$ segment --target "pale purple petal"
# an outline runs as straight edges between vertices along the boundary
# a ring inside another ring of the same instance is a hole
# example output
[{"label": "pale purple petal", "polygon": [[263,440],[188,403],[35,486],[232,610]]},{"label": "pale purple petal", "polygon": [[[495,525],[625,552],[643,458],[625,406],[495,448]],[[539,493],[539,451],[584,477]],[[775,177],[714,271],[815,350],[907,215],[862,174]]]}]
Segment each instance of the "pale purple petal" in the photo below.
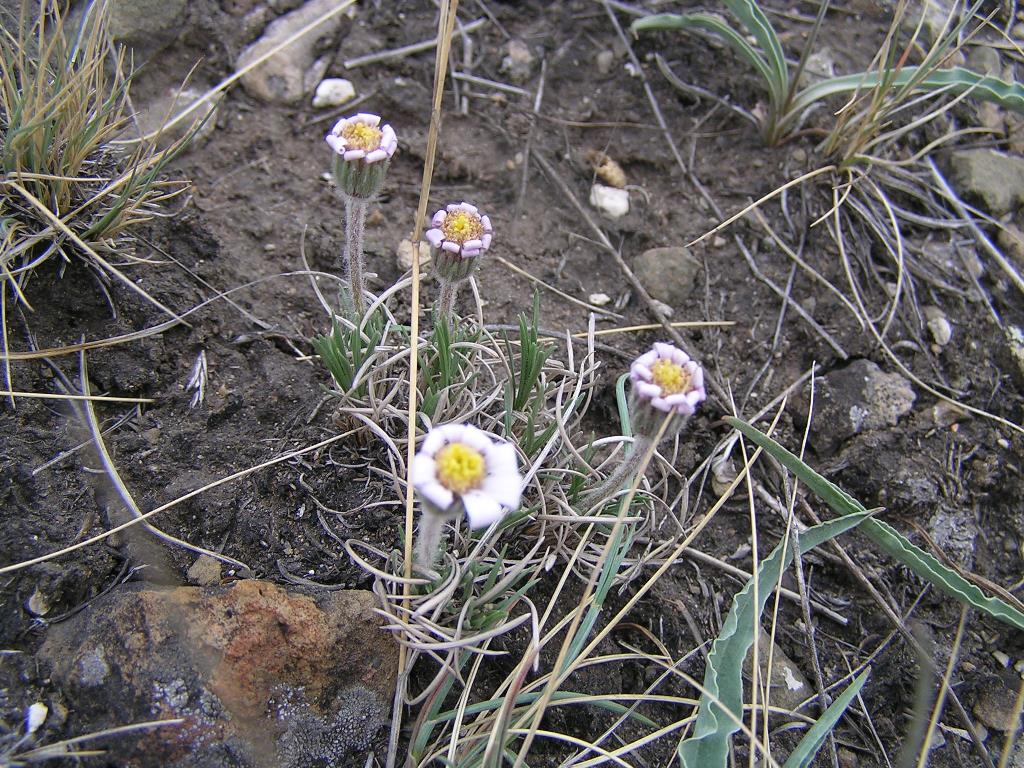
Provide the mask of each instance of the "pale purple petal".
[{"label": "pale purple petal", "polygon": [[481,239],[482,245],[483,250],[487,250],[490,247],[492,236],[490,233],[485,233]]},{"label": "pale purple petal", "polygon": [[658,358],[666,358],[671,359],[672,355],[676,348],[669,344],[662,342],[655,342],[652,347]]},{"label": "pale purple petal", "polygon": [[482,251],[478,248],[469,249],[464,245],[461,251],[461,256],[464,258],[469,258],[478,256]]},{"label": "pale purple petal", "polygon": [[343,154],[345,149],[346,141],[341,138],[332,134],[328,134],[325,138],[325,140],[336,154]]},{"label": "pale purple petal", "polygon": [[652,406],[656,409],[666,412],[669,412],[673,410],[672,406],[666,402],[663,398],[659,397],[655,397],[650,401]]},{"label": "pale purple petal", "polygon": [[360,122],[375,127],[380,123],[381,119],[379,116],[369,113],[359,113],[350,119],[356,122]]},{"label": "pale purple petal", "polygon": [[638,394],[647,398],[652,398],[660,396],[662,390],[655,384],[643,381],[635,381],[633,385]]},{"label": "pale purple petal", "polygon": [[339,137],[344,127],[348,124],[349,120],[348,118],[340,118],[331,129],[331,133]]},{"label": "pale purple petal", "polygon": [[368,153],[365,159],[366,163],[372,163],[387,159],[389,155],[382,149],[377,149]]},{"label": "pale purple petal", "polygon": [[344,159],[347,161],[351,161],[364,158],[366,155],[366,151],[361,149],[352,149],[344,151]]},{"label": "pale purple petal", "polygon": [[473,528],[483,528],[501,520],[504,516],[501,504],[496,500],[479,490],[474,490],[462,496],[462,501],[464,505],[469,526]]},{"label": "pale purple petal", "polygon": [[651,382],[653,374],[649,367],[638,359],[632,364],[630,372],[631,373],[631,377],[634,381],[641,380]]},{"label": "pale purple petal", "polygon": [[454,212],[463,211],[474,215],[478,215],[478,208],[464,201],[462,203],[456,204],[451,204],[447,207],[449,212]]},{"label": "pale purple petal", "polygon": [[643,366],[648,369],[658,360],[658,353],[654,350],[650,350],[636,359],[635,363]]},{"label": "pale purple petal", "polygon": [[691,361],[686,367],[687,372],[690,376],[691,381],[693,388],[703,391],[704,389],[704,376],[703,369],[696,363]]},{"label": "pale purple petal", "polygon": [[460,248],[458,244],[451,241],[446,240],[441,244],[441,248],[445,250],[456,254],[460,252]]},{"label": "pale purple petal", "polygon": [[486,214],[481,217],[481,224],[485,232],[490,233],[492,232],[492,228],[490,219]]},{"label": "pale purple petal", "polygon": [[443,237],[443,232],[439,229],[433,228],[427,230],[425,233],[425,237],[432,246],[436,248],[440,247]]},{"label": "pale purple petal", "polygon": [[432,219],[432,226],[436,227],[440,227],[445,221],[447,216],[447,212],[442,209],[435,213]]},{"label": "pale purple petal", "polygon": [[463,251],[474,250],[480,250],[483,246],[482,240],[475,239],[473,240],[469,240],[463,243]]}]

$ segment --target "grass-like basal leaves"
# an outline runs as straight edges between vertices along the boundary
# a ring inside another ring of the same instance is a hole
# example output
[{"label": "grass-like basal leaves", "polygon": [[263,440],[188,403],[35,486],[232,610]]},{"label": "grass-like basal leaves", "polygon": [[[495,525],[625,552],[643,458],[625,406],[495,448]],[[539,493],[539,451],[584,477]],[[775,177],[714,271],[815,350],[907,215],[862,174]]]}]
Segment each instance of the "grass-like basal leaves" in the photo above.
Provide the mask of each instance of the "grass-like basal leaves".
[{"label": "grass-like basal leaves", "polygon": [[[932,584],[948,595],[1018,629],[1024,630],[1024,614],[1001,599],[986,596],[979,588],[914,544],[885,522],[873,518],[865,521],[860,530],[885,552],[923,579]],[[863,505],[809,467],[796,456],[749,424],[733,417],[726,417],[725,421],[774,457],[824,500],[836,513],[845,514],[865,512]]]},{"label": "grass-like basal leaves", "polygon": [[784,764],[783,768],[807,768],[811,763],[835,725],[866,682],[871,670],[864,670],[832,703],[804,736]]},{"label": "grass-like basal leaves", "polygon": [[[735,597],[732,607],[709,654],[693,735],[682,741],[677,749],[682,768],[724,768],[727,764],[732,735],[739,730],[743,715],[743,662],[753,643],[763,609],[793,557],[793,549],[785,539],[759,566],[757,574],[758,592],[755,604],[752,578]],[[804,553],[869,520],[869,512],[861,510],[809,528],[799,535],[800,548]]]}]

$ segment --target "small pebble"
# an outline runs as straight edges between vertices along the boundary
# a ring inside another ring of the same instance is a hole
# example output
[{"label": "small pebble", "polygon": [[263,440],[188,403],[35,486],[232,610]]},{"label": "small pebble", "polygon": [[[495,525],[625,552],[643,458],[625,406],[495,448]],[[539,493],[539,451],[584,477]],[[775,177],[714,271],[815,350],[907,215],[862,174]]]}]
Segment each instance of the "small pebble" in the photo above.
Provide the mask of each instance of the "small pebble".
[{"label": "small pebble", "polygon": [[612,300],[608,294],[604,293],[593,293],[588,296],[588,302],[595,306],[601,307],[609,304]]},{"label": "small pebble", "polygon": [[[410,239],[404,239],[399,243],[396,253],[396,265],[398,269],[404,273],[411,270],[413,265],[413,245]],[[421,269],[430,261],[430,249],[429,244],[425,242],[421,242],[419,252]]]},{"label": "small pebble", "polygon": [[324,80],[317,86],[312,104],[314,108],[323,108],[341,106],[355,98],[356,92],[353,83],[347,79],[335,78],[329,78]]},{"label": "small pebble", "polygon": [[620,218],[629,212],[629,194],[626,190],[595,183],[590,190],[589,203],[602,213],[612,218]]},{"label": "small pebble", "polygon": [[994,651],[993,656],[999,664],[1005,668],[1009,666],[1010,659],[1008,655],[1004,652],[1000,651]]},{"label": "small pebble", "polygon": [[221,577],[221,565],[219,561],[208,555],[200,555],[188,570],[187,574],[189,582],[201,586],[212,586],[220,583]]},{"label": "small pebble", "polygon": [[603,50],[596,57],[595,62],[598,72],[603,75],[609,74],[614,64],[615,55],[613,51],[609,50]]},{"label": "small pebble", "polygon": [[925,306],[923,311],[929,329],[936,344],[940,347],[946,346],[950,341],[952,337],[952,327],[946,316],[942,310],[935,306]]}]

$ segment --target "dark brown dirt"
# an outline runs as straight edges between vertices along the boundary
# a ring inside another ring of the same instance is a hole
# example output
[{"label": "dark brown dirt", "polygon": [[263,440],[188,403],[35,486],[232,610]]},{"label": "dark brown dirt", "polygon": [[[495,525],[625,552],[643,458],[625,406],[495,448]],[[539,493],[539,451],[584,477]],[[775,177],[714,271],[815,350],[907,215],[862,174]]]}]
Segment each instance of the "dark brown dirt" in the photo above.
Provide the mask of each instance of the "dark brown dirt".
[{"label": "dark brown dirt", "polygon": [[[245,286],[189,315],[188,322],[135,342],[88,351],[92,390],[153,402],[97,407],[111,455],[140,508],[149,510],[201,486],[332,435],[331,406],[318,408],[330,383],[328,373],[304,359],[326,319],[303,271],[302,248],[312,270],[339,272],[342,210],[323,175],[331,158],[322,136],[342,112],[261,106],[236,87],[225,96],[212,137],[177,161],[173,172],[192,181],[191,198],[175,216],[143,226],[134,252],[156,263],[128,268],[129,275],[166,305],[182,313],[226,290]],[[621,164],[635,187],[628,216],[601,224],[628,264],[647,248],[686,243],[719,223],[676,164],[656,125],[640,81],[627,75],[622,47],[601,5],[578,0],[487,4],[498,20],[478,33],[474,74],[499,81],[506,35],[523,40],[546,60],[545,95],[538,116],[531,115],[538,68],[523,85],[531,96],[503,94],[473,86],[468,115],[446,114],[430,210],[465,197],[491,214],[497,233],[493,252],[575,298],[600,291],[619,298],[631,287],[565,197],[534,160],[522,185],[525,148],[547,160],[585,206],[592,175],[583,158],[588,150],[604,150]],[[980,417],[936,425],[935,398],[918,389],[914,410],[896,426],[854,436],[835,450],[815,452],[816,431],[828,445],[829,424],[812,422],[810,463],[916,541],[937,509],[978,532],[970,568],[1009,590],[1020,586],[1024,529],[1023,435]],[[342,514],[326,518],[333,535],[370,541],[386,550],[401,547],[401,516],[394,489],[364,469],[380,459],[376,449],[344,442],[216,487],[161,514],[152,521],[169,533],[247,563],[253,575],[283,581],[291,574],[331,586],[368,587],[371,583],[319,521],[313,497]],[[791,293],[848,353],[845,361],[791,310],[774,344],[781,300],[753,275],[731,236],[693,250],[703,263],[702,283],[689,306],[676,306],[674,320],[730,320],[732,327],[685,331],[686,342],[749,417],[816,362],[826,374],[862,357],[894,369],[839,301],[797,269]],[[61,401],[23,399],[0,410],[0,500],[6,513],[0,543],[4,565],[44,555],[128,519],[97,461],[81,418]],[[687,36],[644,37],[636,47],[682,155],[723,211],[732,213],[815,163],[815,138],[805,135],[780,148],[766,148],[751,127],[719,109],[680,96],[663,82],[648,54],[661,50],[684,78],[751,108],[761,95],[751,75],[728,54]],[[51,736],[77,735],[76,702],[55,687],[33,657],[51,625],[125,579],[181,584],[194,555],[166,548],[157,567],[138,571],[137,536],[120,536],[2,577],[0,712],[12,724],[34,700],[67,709]],[[359,12],[330,72],[354,79],[366,110],[384,115],[399,133],[400,148],[381,198],[372,204],[367,250],[377,292],[399,277],[394,251],[413,226],[427,133],[433,65],[429,52],[347,73],[340,61],[359,52],[401,46],[428,37],[435,25],[432,4],[375,3]],[[12,350],[44,349],[136,331],[167,320],[144,301],[75,263],[34,275],[28,292],[35,311],[9,315]],[[938,355],[905,352],[907,365],[925,380],[946,379],[973,405],[1019,423],[1024,388],[1001,331],[978,304],[921,280],[921,302],[941,305],[954,329],[954,342]],[[673,568],[630,617],[679,658],[698,644],[678,605],[686,606],[704,640],[714,637],[739,583],[688,559]],[[899,638],[882,651],[862,698],[873,721],[858,716],[838,731],[840,743],[858,765],[886,765],[882,752],[895,755],[907,730],[921,665]],[[869,596],[834,557],[811,558],[813,590],[851,620],[845,628],[820,619],[818,642],[825,680],[834,680],[865,659],[892,629]],[[229,3],[196,2],[182,40],[150,62],[138,85],[140,102],[202,58],[194,79],[214,82],[231,73],[230,62],[247,40]],[[944,665],[960,613],[955,605],[852,535],[843,544],[889,600],[932,634]],[[1024,636],[974,614],[964,638],[954,689],[969,713],[978,693],[999,670],[993,651],[1024,658]],[[825,37],[844,73],[868,64],[885,30],[887,15],[860,1],[830,14]],[[508,323],[528,305],[535,286],[496,261],[478,274],[488,322]],[[725,560],[751,538],[745,494],[737,494],[694,546]],[[710,400],[692,426],[684,475],[726,434],[727,403]],[[792,262],[755,225],[741,222],[732,229],[750,244],[761,272],[784,287]],[[617,676],[583,675],[568,687],[587,692],[640,691],[659,671],[625,663]],[[624,361],[610,354],[589,425],[607,435],[616,431],[612,388]],[[585,330],[587,312],[542,289],[542,326],[553,329]],[[835,285],[847,285],[827,232],[811,230],[804,257]],[[59,392],[58,374],[37,360],[13,364],[14,390]],[[586,739],[610,723],[589,710],[562,708],[551,714],[551,725]],[[1020,298],[990,270],[980,280],[1007,323],[1024,315]],[[980,766],[969,742],[948,731],[931,766]],[[783,604],[781,644],[797,663],[808,659],[798,610]],[[210,370],[203,402],[192,408],[186,384],[201,352]],[[626,356],[637,353],[662,334],[623,334],[612,341]],[[788,16],[773,15],[794,50],[808,27]],[[761,552],[782,534],[778,517],[763,508]],[[828,186],[807,193],[807,222],[828,209]],[[652,321],[635,294],[622,311],[624,325]],[[776,436],[789,447],[799,446],[800,432],[787,412]],[[76,354],[50,358],[73,384],[80,374]],[[700,514],[715,500],[708,482],[702,495],[691,489],[691,514]],[[650,640],[625,630],[607,643],[609,652]],[[25,606],[37,590],[51,603],[44,617],[33,617]],[[763,209],[776,230],[793,234],[776,204]],[[535,765],[556,764],[557,749],[541,745]],[[593,64],[602,50],[616,56],[607,75]],[[668,744],[649,754],[652,764],[668,764]],[[682,670],[699,677],[704,666],[698,653]],[[987,745],[997,755],[1004,735],[992,733]],[[890,342],[912,336],[898,322]],[[750,568],[749,553],[734,564]]]}]

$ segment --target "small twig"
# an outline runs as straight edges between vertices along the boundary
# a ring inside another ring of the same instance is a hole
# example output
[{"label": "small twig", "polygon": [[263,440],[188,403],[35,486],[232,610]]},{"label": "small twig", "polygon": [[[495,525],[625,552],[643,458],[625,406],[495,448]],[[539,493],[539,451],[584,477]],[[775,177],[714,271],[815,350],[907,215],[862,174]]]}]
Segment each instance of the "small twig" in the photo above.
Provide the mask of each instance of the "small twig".
[{"label": "small twig", "polygon": [[[433,49],[437,46],[437,36],[429,39],[397,48],[366,55],[347,60],[343,63],[346,69],[352,69],[389,60],[403,58],[410,55]],[[487,23],[488,19],[481,18],[467,24],[460,30],[465,34],[475,31]]]}]

